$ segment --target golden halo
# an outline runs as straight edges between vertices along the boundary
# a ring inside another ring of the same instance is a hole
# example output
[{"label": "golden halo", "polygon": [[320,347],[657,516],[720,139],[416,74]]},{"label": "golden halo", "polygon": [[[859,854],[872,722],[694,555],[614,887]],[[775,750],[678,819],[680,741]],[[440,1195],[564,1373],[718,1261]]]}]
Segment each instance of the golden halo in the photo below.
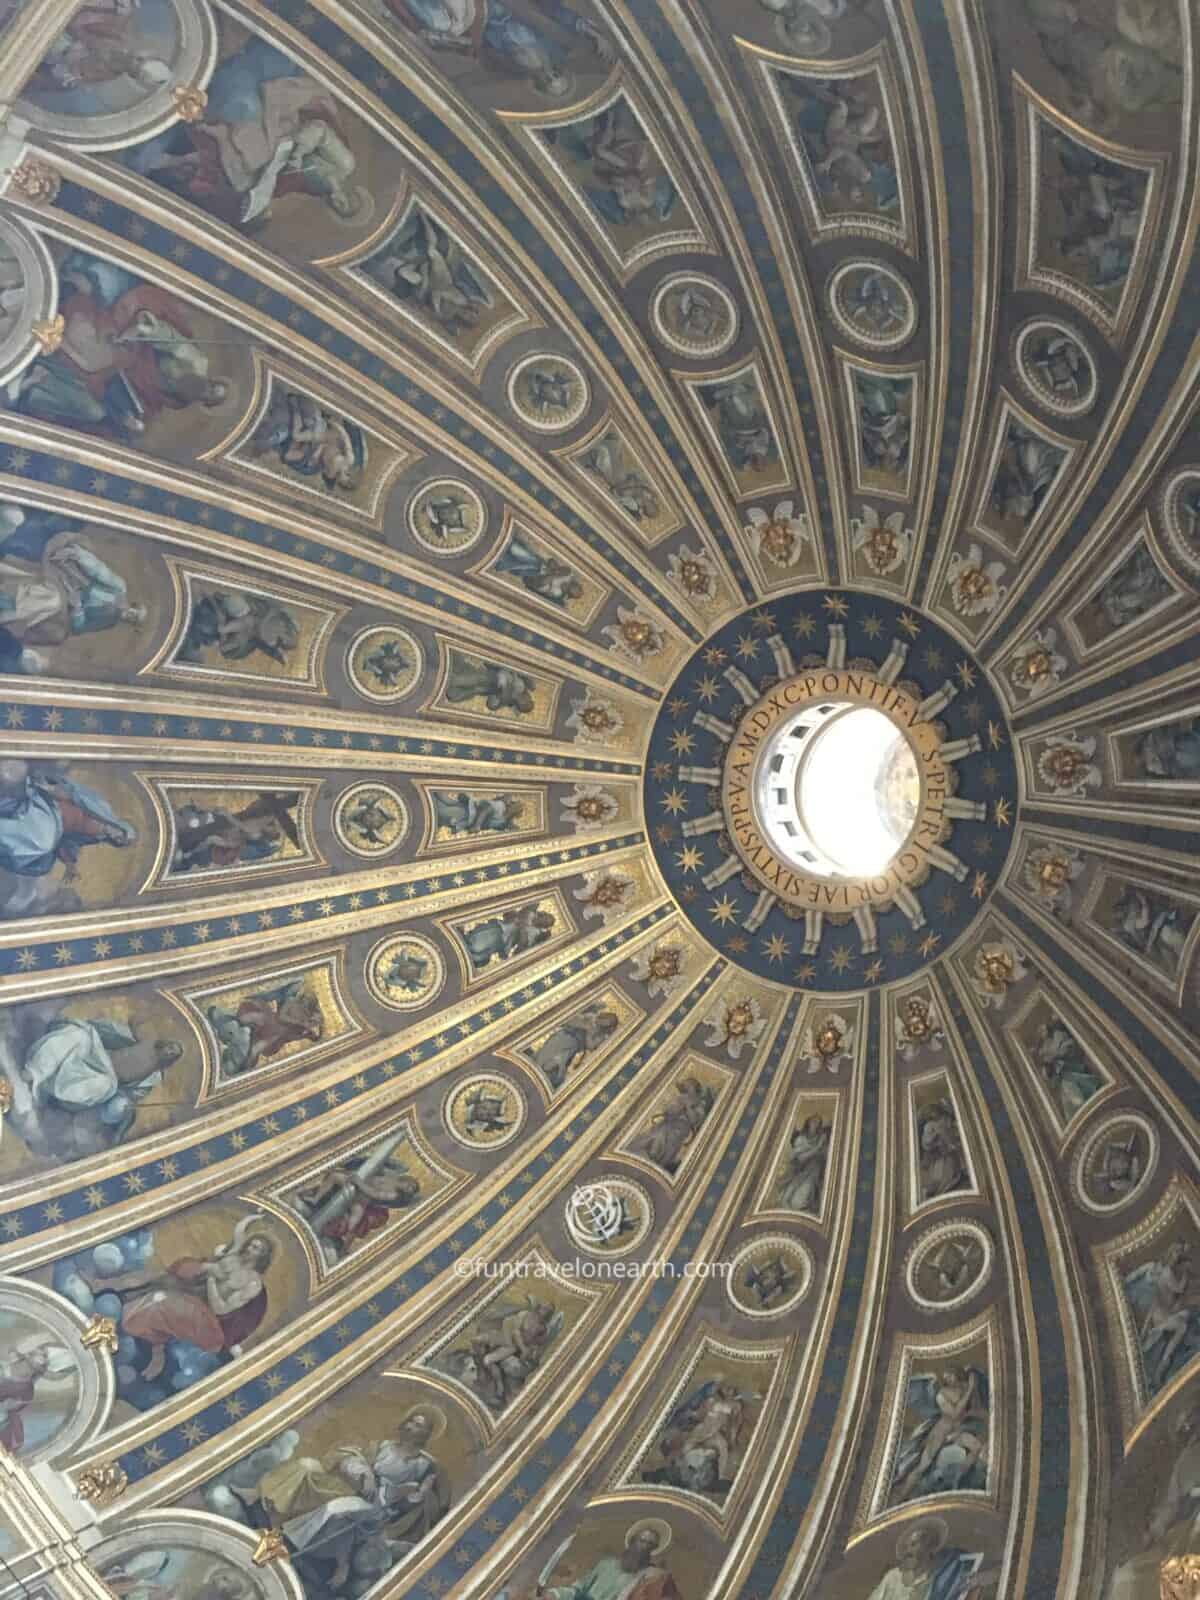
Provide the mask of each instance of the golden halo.
[{"label": "golden halo", "polygon": [[673,1538],[673,1531],[668,1523],[659,1518],[647,1517],[631,1525],[627,1531],[624,1542],[627,1549],[636,1537],[643,1529],[651,1529],[657,1536],[656,1557],[662,1556],[670,1546]]},{"label": "golden halo", "polygon": [[900,1557],[901,1547],[905,1540],[920,1528],[925,1527],[932,1529],[936,1536],[935,1553],[941,1550],[947,1543],[949,1536],[949,1529],[947,1524],[942,1518],[934,1516],[922,1516],[903,1527],[897,1536],[896,1551],[897,1558]]},{"label": "golden halo", "polygon": [[444,1434],[448,1425],[446,1415],[440,1407],[434,1404],[416,1403],[406,1409],[399,1418],[398,1427],[416,1415],[422,1415],[428,1418],[433,1426],[429,1442],[434,1442]]}]

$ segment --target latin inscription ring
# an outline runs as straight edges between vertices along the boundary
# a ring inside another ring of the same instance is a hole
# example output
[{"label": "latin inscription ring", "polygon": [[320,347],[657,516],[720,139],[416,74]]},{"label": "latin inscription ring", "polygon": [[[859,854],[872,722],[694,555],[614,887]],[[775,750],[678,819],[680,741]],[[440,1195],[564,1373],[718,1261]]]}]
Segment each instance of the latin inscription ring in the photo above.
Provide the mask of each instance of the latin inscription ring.
[{"label": "latin inscription ring", "polygon": [[[756,879],[782,901],[805,910],[850,914],[862,907],[883,907],[892,903],[898,890],[922,881],[930,868],[929,853],[947,831],[945,809],[951,791],[946,764],[941,759],[939,734],[931,722],[920,720],[920,701],[905,689],[887,683],[867,671],[816,667],[797,673],[772,687],[743,714],[729,746],[722,775],[721,798],[727,832],[739,857]],[[875,709],[893,722],[914,752],[920,779],[920,800],[915,824],[887,868],[872,877],[835,877],[806,872],[776,850],[757,820],[753,799],[759,766],[776,730],[806,707],[830,701]]]}]

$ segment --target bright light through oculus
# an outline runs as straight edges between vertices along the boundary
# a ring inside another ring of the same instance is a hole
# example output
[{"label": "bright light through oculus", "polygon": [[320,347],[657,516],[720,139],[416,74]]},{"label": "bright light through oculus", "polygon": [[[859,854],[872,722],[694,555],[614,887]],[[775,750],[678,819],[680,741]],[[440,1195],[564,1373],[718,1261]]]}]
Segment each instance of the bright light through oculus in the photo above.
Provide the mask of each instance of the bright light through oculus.
[{"label": "bright light through oculus", "polygon": [[815,732],[800,768],[797,797],[800,815],[809,839],[841,875],[868,878],[882,871],[900,848],[915,820],[920,797],[920,778],[913,750],[891,720],[876,710],[863,706],[843,713]]}]

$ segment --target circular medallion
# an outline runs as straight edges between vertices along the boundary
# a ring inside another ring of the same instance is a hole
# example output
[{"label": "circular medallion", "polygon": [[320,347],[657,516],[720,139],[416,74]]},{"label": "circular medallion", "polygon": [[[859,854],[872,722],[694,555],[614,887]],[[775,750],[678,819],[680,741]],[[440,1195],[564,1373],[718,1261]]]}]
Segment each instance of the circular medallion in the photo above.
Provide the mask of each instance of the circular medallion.
[{"label": "circular medallion", "polygon": [[728,291],[712,278],[690,273],[679,273],[666,278],[656,291],[651,304],[652,325],[661,342],[676,353],[693,358],[716,356],[729,349],[737,337],[739,320],[736,303]]},{"label": "circular medallion", "polygon": [[994,1255],[992,1238],[983,1227],[973,1222],[961,1220],[945,1223],[922,1235],[909,1250],[905,1263],[905,1284],[912,1301],[925,1313],[938,1314],[959,1309],[977,1294],[990,1279]]},{"label": "circular medallion", "polygon": [[461,480],[440,477],[423,485],[412,495],[407,508],[407,522],[414,539],[422,548],[437,556],[458,555],[474,547],[486,532],[487,514],[483,500],[475,490]]},{"label": "circular medallion", "polygon": [[845,334],[857,343],[878,350],[894,350],[906,344],[916,331],[918,319],[917,299],[908,285],[894,270],[879,262],[857,260],[844,263],[835,270],[828,282],[827,293],[834,320]]},{"label": "circular medallion", "polygon": [[769,1234],[757,1238],[741,1248],[734,1257],[725,1280],[727,1293],[734,1307],[743,1315],[756,1319],[773,1318],[794,1309],[806,1296],[813,1280],[813,1259],[806,1247],[797,1240],[785,1234]]},{"label": "circular medallion", "polygon": [[1076,1197],[1085,1209],[1095,1215],[1105,1215],[1122,1209],[1140,1195],[1156,1168],[1159,1150],[1159,1135],[1153,1124],[1140,1113],[1127,1112],[1114,1115],[1100,1124],[1081,1145],[1073,1164],[1072,1183]]},{"label": "circular medallion", "polygon": [[44,241],[5,218],[0,224],[0,382],[5,383],[44,351],[49,353],[61,338],[63,330],[55,319],[57,296],[55,268]]},{"label": "circular medallion", "polygon": [[527,1107],[523,1092],[511,1079],[498,1074],[480,1074],[461,1082],[444,1099],[442,1111],[443,1123],[448,1133],[460,1144],[471,1149],[497,1149],[507,1144],[518,1135],[526,1119]]},{"label": "circular medallion", "polygon": [[402,798],[394,789],[382,784],[367,782],[353,785],[339,796],[333,808],[332,825],[338,841],[352,854],[369,859],[384,856],[395,850],[407,834],[409,821],[407,808]]},{"label": "circular medallion", "polygon": [[517,363],[508,375],[507,392],[509,403],[520,420],[536,431],[548,433],[563,432],[573,427],[587,412],[590,402],[589,384],[581,369],[574,363],[558,355],[540,354],[527,357]]},{"label": "circular medallion", "polygon": [[47,42],[37,67],[26,79],[18,104],[21,116],[56,142],[92,151],[121,150],[170,129],[191,105],[202,114],[208,99],[200,86],[208,82],[220,48],[211,9],[182,0],[110,0],[103,6],[66,8],[61,31]]},{"label": "circular medallion", "polygon": [[906,978],[952,946],[975,921],[1003,867],[1015,827],[1018,781],[1004,710],[983,668],[935,623],[879,595],[813,592],[787,596],[726,625],[698,650],[674,681],[651,735],[643,792],[657,863],[683,910],[712,946],[758,976],[822,990],[847,990]]},{"label": "circular medallion", "polygon": [[1098,374],[1094,358],[1079,336],[1065,324],[1054,320],[1042,318],[1027,323],[1018,331],[1014,346],[1014,364],[1021,381],[1032,397],[1047,411],[1060,417],[1071,418],[1085,415],[1094,405],[1098,390]]},{"label": "circular medallion", "polygon": [[368,989],[381,1004],[398,1011],[415,1011],[427,1006],[440,991],[445,981],[445,967],[441,952],[430,940],[420,935],[388,936],[374,946],[367,958],[365,975]]},{"label": "circular medallion", "polygon": [[114,1365],[107,1347],[85,1343],[86,1317],[69,1301],[44,1286],[13,1277],[0,1278],[3,1307],[0,1317],[0,1348],[7,1363],[6,1377],[26,1390],[9,1388],[6,1421],[19,1419],[21,1426],[8,1432],[3,1444],[27,1469],[46,1461],[64,1460],[83,1440],[102,1430],[114,1400]]},{"label": "circular medallion", "polygon": [[1162,517],[1167,538],[1168,554],[1175,559],[1185,580],[1195,584],[1200,577],[1200,469],[1190,468],[1176,474],[1167,484],[1162,501]]},{"label": "circular medallion", "polygon": [[564,1211],[567,1230],[573,1242],[588,1253],[600,1256],[618,1256],[627,1254],[637,1248],[649,1233],[654,1221],[653,1203],[647,1191],[628,1178],[604,1176],[591,1183],[578,1185],[567,1200]]},{"label": "circular medallion", "polygon": [[423,655],[419,642],[406,630],[389,625],[368,628],[359,633],[351,643],[346,658],[347,674],[353,686],[364,698],[377,703],[391,703],[401,700],[415,688],[423,672]]}]

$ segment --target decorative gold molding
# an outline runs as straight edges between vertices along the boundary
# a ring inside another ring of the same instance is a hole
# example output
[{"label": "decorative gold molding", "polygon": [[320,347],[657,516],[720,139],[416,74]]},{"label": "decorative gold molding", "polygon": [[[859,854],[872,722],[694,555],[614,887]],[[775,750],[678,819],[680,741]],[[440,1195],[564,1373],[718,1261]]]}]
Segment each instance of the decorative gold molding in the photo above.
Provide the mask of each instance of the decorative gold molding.
[{"label": "decorative gold molding", "polygon": [[11,175],[11,189],[22,199],[33,204],[54,204],[61,187],[61,177],[53,167],[41,160],[31,157],[22,161]]},{"label": "decorative gold molding", "polygon": [[1191,1554],[1168,1559],[1162,1566],[1160,1576],[1160,1590],[1161,1600],[1197,1600],[1200,1595],[1200,1555]]},{"label": "decorative gold molding", "polygon": [[262,1531],[251,1557],[252,1563],[260,1568],[288,1557],[288,1551],[281,1529],[272,1527]]},{"label": "decorative gold molding", "polygon": [[128,1487],[128,1478],[123,1469],[116,1463],[105,1463],[85,1468],[77,1478],[76,1489],[81,1498],[98,1507],[107,1506],[120,1497]]},{"label": "decorative gold molding", "polygon": [[190,123],[195,123],[201,121],[207,106],[207,93],[200,87],[178,84],[173,86],[171,91],[177,112],[181,120]]},{"label": "decorative gold molding", "polygon": [[65,332],[65,317],[60,313],[51,318],[33,323],[31,331],[38,345],[44,354],[53,354],[61,346]]},{"label": "decorative gold molding", "polygon": [[109,1354],[116,1355],[118,1348],[118,1335],[117,1324],[113,1318],[97,1314],[90,1319],[81,1336],[81,1342],[85,1348],[106,1350]]}]

